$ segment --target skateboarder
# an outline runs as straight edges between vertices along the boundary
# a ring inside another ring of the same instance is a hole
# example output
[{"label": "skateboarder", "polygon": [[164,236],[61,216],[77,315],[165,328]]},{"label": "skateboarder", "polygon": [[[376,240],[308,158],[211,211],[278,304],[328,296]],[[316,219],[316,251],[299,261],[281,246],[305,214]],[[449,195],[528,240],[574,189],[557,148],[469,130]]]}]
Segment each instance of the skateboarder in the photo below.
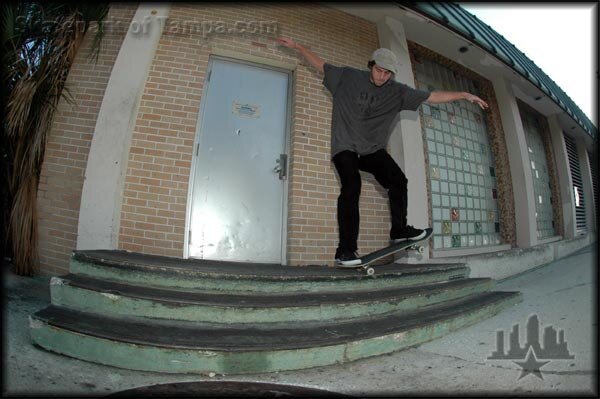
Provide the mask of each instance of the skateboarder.
[{"label": "skateboarder", "polygon": [[337,208],[337,215],[339,231],[339,243],[335,257],[337,263],[345,266],[358,265],[360,261],[356,252],[359,229],[359,199],[361,188],[360,170],[373,174],[375,178],[388,192],[392,223],[390,234],[392,243],[408,240],[419,240],[427,235],[424,230],[407,225],[407,179],[401,169],[386,151],[387,143],[391,134],[392,122],[401,110],[416,110],[424,102],[435,104],[463,100],[478,104],[483,110],[489,105],[480,98],[467,92],[427,91],[417,90],[394,80],[393,76],[400,68],[395,54],[388,49],[382,48],[375,50],[368,64],[368,72],[348,67],[338,67],[327,63],[310,50],[288,38],[281,37],[276,40],[281,45],[298,51],[302,57],[324,77],[323,84],[332,93],[333,103],[331,130],[331,157],[340,178],[341,187]]}]

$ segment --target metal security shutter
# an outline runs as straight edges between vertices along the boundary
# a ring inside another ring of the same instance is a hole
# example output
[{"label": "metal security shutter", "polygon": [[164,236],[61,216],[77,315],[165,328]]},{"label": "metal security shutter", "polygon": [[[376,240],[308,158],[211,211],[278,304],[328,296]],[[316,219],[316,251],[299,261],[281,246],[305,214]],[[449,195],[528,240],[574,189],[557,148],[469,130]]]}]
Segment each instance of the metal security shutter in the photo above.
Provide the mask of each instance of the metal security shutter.
[{"label": "metal security shutter", "polygon": [[598,165],[598,161],[597,157],[592,154],[593,153],[588,152],[588,157],[590,164],[591,173],[592,181],[593,194],[595,203],[596,217],[597,219],[599,214],[598,211],[599,207],[598,196],[598,175],[597,171]]},{"label": "metal security shutter", "polygon": [[565,134],[564,136],[569,162],[572,182],[573,184],[573,192],[576,217],[576,235],[583,235],[587,233],[587,223],[585,209],[585,201],[583,189],[583,184],[579,160],[575,140]]}]

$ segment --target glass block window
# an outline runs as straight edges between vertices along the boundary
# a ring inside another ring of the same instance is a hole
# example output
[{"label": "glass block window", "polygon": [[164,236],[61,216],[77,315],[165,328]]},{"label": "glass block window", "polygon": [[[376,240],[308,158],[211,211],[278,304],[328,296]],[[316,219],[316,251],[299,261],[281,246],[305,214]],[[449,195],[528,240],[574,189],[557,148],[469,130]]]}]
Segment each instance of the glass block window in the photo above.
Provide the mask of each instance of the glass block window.
[{"label": "glass block window", "polygon": [[555,236],[554,214],[552,203],[552,194],[546,156],[541,129],[536,117],[529,112],[521,110],[521,116],[525,133],[529,158],[529,164],[533,179],[534,199],[536,211],[537,235],[538,240]]},{"label": "glass block window", "polygon": [[[431,211],[433,226],[433,249],[452,249],[482,247],[501,244],[501,240],[498,208],[496,175],[494,157],[489,141],[484,112],[477,105],[464,101],[434,105],[423,104],[420,109],[429,161],[429,181],[431,196]],[[419,60],[416,65],[417,87],[426,90],[467,91],[478,95],[478,91],[472,81],[435,62],[428,60]]]}]

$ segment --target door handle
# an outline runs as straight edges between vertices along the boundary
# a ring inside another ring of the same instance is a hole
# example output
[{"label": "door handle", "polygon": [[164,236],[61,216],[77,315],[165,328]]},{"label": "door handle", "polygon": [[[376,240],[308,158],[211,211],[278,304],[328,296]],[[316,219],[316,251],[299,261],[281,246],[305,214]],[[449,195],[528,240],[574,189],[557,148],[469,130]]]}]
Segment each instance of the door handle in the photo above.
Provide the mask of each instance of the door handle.
[{"label": "door handle", "polygon": [[280,154],[280,156],[276,161],[277,165],[275,167],[273,172],[278,173],[280,181],[281,180],[285,180],[287,177],[287,154]]}]

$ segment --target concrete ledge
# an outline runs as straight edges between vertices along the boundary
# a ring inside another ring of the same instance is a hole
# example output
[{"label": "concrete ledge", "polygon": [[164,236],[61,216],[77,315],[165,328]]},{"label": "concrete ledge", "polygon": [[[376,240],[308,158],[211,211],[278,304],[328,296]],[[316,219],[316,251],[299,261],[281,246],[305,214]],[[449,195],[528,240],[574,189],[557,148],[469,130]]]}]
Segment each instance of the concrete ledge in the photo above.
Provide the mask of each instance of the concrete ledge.
[{"label": "concrete ledge", "polygon": [[554,261],[554,251],[551,244],[544,244],[525,249],[513,249],[483,256],[466,257],[465,261],[469,266],[471,270],[471,276],[487,275],[497,280],[499,280],[513,276],[547,263]]},{"label": "concrete ledge", "polygon": [[555,259],[559,259],[569,255],[581,249],[586,246],[591,244],[596,241],[595,234],[587,234],[589,235],[577,237],[569,240],[563,240],[554,244],[554,255]]},{"label": "concrete ledge", "polygon": [[557,242],[563,240],[563,237],[561,236],[554,236],[544,239],[539,239],[536,245],[550,244],[551,243]]},{"label": "concrete ledge", "polygon": [[427,263],[441,262],[439,263],[454,262],[463,263],[471,270],[470,277],[488,277],[499,280],[508,278],[565,257],[595,242],[596,240],[596,235],[592,233],[587,235],[565,240],[556,241],[535,246],[528,248],[516,248],[489,254],[483,254],[458,257],[429,259]]},{"label": "concrete ledge", "polygon": [[445,250],[432,250],[433,254],[433,258],[447,258],[461,256],[480,255],[492,253],[496,253],[501,251],[505,251],[511,249],[511,245],[495,245],[497,246],[492,246],[472,248],[449,249]]}]

